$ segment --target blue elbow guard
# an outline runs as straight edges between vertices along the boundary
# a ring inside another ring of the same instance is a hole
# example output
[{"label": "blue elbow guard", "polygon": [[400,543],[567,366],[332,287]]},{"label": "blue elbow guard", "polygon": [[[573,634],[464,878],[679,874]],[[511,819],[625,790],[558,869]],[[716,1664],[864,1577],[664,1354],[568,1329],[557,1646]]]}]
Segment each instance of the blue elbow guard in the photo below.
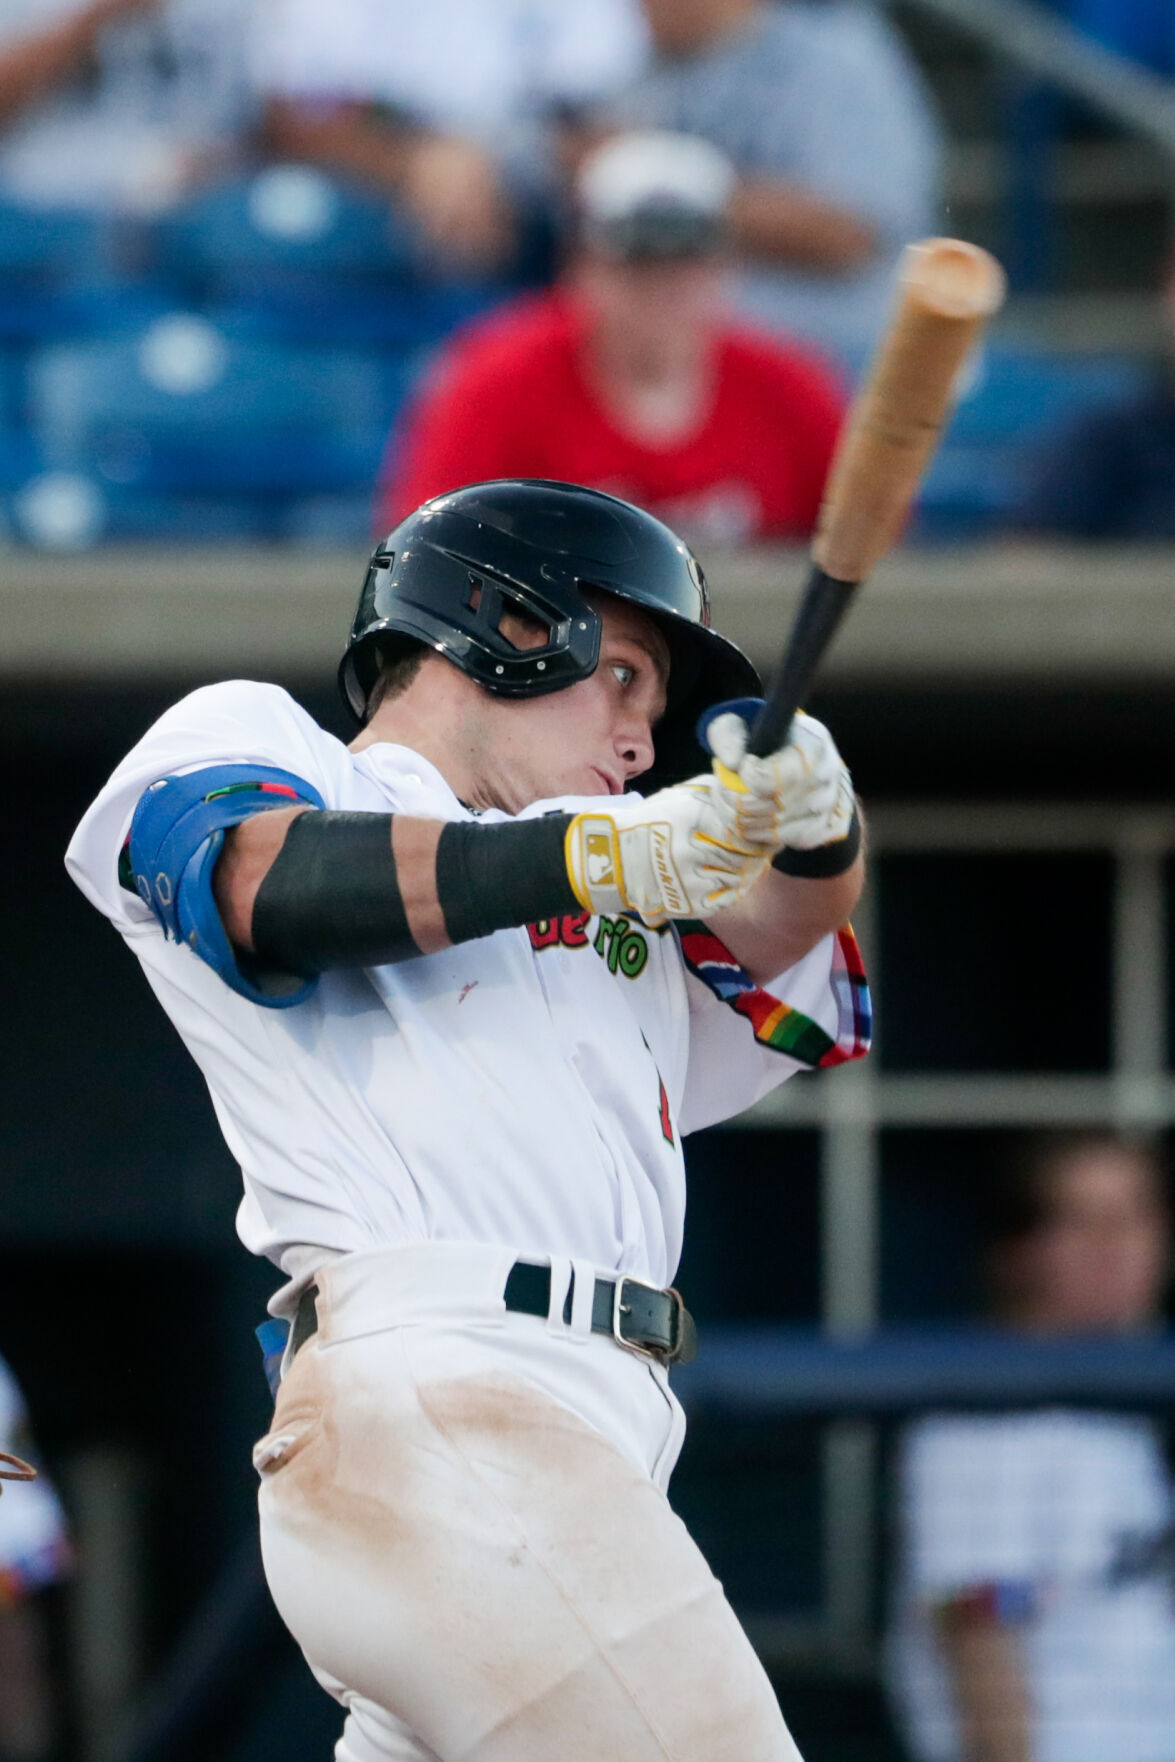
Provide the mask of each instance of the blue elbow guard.
[{"label": "blue elbow guard", "polygon": [[325,803],[315,789],[293,774],[263,766],[234,764],[211,766],[185,775],[165,777],[149,787],[140,798],[131,823],[128,850],[136,892],[150,908],[168,938],[186,944],[236,992],[257,1004],[277,1008],[295,1006],[311,994],[317,981],[244,969],[227,938],[213,894],[213,871],[228,829],[258,812],[294,803],[321,809]]}]

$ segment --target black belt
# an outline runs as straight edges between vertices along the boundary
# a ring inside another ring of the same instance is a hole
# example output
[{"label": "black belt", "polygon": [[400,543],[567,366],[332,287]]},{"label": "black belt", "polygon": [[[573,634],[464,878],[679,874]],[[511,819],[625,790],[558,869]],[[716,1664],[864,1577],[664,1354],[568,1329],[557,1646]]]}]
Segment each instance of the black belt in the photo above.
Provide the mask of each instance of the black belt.
[{"label": "black belt", "polygon": [[[595,1280],[591,1321],[592,1332],[610,1335],[630,1350],[663,1363],[688,1362],[696,1357],[697,1343],[695,1324],[677,1290],[656,1288],[630,1278]],[[550,1301],[550,1267],[516,1261],[505,1283],[504,1298],[506,1310],[542,1317],[548,1316]],[[563,1307],[563,1320],[570,1324],[574,1295],[574,1271]]]},{"label": "black belt", "polygon": [[[593,1290],[591,1331],[612,1336],[628,1350],[664,1364],[689,1362],[697,1356],[696,1325],[675,1289],[663,1290],[626,1277],[615,1281],[597,1278]],[[545,1318],[549,1313],[551,1268],[519,1261],[510,1270],[503,1294],[506,1310]],[[316,1286],[311,1284],[301,1295],[292,1328],[292,1345],[294,1354],[317,1331]],[[563,1307],[563,1321],[571,1322],[574,1294],[574,1271]]]}]

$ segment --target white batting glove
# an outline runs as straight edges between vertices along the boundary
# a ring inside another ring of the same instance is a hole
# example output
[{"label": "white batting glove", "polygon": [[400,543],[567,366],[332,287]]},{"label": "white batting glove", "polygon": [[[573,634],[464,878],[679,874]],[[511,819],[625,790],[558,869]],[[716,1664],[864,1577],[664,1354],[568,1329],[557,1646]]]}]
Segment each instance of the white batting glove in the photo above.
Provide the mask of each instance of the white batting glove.
[{"label": "white batting glove", "polygon": [[715,760],[715,772],[733,819],[733,831],[740,843],[772,853],[784,848],[808,851],[844,840],[850,831],[854,809],[853,781],[829,731],[820,722],[800,711],[794,716],[786,746],[763,758],[746,753],[749,725],[738,712],[728,711],[713,717],[704,734]]},{"label": "white batting glove", "polygon": [[704,917],[737,901],[768,868],[770,853],[762,844],[751,845],[739,838],[731,805],[732,793],[724,790],[714,777],[705,775],[660,791],[642,801],[619,800],[573,817],[564,842],[568,874],[581,905],[592,914],[634,912],[653,928],[670,918]]}]

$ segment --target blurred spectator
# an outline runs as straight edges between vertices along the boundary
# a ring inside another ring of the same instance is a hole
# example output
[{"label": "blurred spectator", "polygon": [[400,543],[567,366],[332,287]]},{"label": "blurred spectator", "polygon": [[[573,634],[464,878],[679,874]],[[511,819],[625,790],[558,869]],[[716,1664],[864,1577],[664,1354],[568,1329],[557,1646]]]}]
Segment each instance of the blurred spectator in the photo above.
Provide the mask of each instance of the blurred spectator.
[{"label": "blurred spectator", "polygon": [[[901,1561],[890,1653],[890,1682],[914,1756],[923,1762],[1163,1762],[1175,1752],[1175,1534],[1170,1477],[1155,1428],[1141,1417],[1053,1408],[993,1416],[927,1417],[909,1428],[900,1468]],[[1108,1135],[1085,1134],[1036,1146],[1018,1179],[1000,1184],[988,1262],[996,1318],[1007,1327],[1038,1335],[1122,1333],[1155,1325],[1167,1270],[1169,1219],[1162,1175],[1154,1155]]]},{"label": "blurred spectator", "polygon": [[[1029,531],[1057,534],[1083,540],[1155,541],[1175,539],[1175,361],[1169,358],[1149,393],[1120,405],[1090,412],[1073,426],[1039,463],[1034,481],[1016,522]],[[1175,262],[1173,258],[1163,296],[1164,314],[1171,342],[1175,344]]]},{"label": "blurred spectator", "polygon": [[[42,1476],[33,1482],[9,1484],[0,1499],[0,1762],[42,1762],[54,1752],[58,1724],[46,1653],[46,1634],[36,1594],[65,1575],[69,1560],[62,1513],[50,1483]],[[28,1436],[27,1419],[22,1396],[8,1367],[0,1359],[0,1449],[27,1459],[35,1456]]]},{"label": "blurred spectator", "polygon": [[487,269],[508,265],[517,254],[519,217],[545,210],[554,172],[553,133],[560,121],[614,92],[633,76],[644,59],[646,36],[636,0],[382,0],[259,0],[255,72],[268,101],[268,137],[275,152],[374,183],[416,224],[428,252],[444,266]]},{"label": "blurred spectator", "polygon": [[202,175],[229,155],[251,119],[245,32],[248,7],[241,0],[0,0],[0,198],[34,208],[76,208],[108,213],[155,213],[165,208]]},{"label": "blurred spectator", "polygon": [[654,64],[611,113],[621,125],[681,130],[707,138],[727,153],[740,174],[732,211],[735,244],[747,263],[739,301],[746,314],[779,331],[804,336],[855,359],[873,346],[893,296],[892,275],[897,254],[906,242],[934,231],[940,133],[920,79],[896,32],[868,5],[845,0],[643,0],[657,53]]},{"label": "blurred spectator", "polygon": [[736,544],[762,537],[806,534],[813,525],[843,407],[838,387],[821,363],[800,351],[734,326],[727,315],[724,233],[733,169],[716,148],[686,135],[641,134],[612,139],[586,160],[580,173],[581,241],[564,287],[520,301],[482,321],[454,345],[392,446],[378,516],[383,531],[426,498],[465,483],[514,474],[586,483],[647,507],[696,542]]}]

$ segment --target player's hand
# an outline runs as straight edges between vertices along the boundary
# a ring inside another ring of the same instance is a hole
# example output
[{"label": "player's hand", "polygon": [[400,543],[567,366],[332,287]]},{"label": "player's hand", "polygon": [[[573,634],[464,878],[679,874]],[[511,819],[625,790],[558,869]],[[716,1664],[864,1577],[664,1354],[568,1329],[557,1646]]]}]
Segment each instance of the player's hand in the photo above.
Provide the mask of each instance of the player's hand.
[{"label": "player's hand", "polygon": [[569,878],[582,905],[593,914],[634,912],[654,928],[669,918],[701,918],[734,903],[759,879],[768,866],[770,854],[762,845],[751,846],[739,838],[728,792],[710,775],[659,791],[645,800],[616,800],[574,817],[568,829],[565,848]]},{"label": "player's hand", "polygon": [[846,839],[852,824],[855,800],[851,777],[826,726],[801,711],[794,716],[786,745],[764,758],[746,753],[750,725],[739,711],[731,708],[711,717],[703,732],[715,762],[715,773],[739,842],[772,853],[781,849],[812,850]]}]

